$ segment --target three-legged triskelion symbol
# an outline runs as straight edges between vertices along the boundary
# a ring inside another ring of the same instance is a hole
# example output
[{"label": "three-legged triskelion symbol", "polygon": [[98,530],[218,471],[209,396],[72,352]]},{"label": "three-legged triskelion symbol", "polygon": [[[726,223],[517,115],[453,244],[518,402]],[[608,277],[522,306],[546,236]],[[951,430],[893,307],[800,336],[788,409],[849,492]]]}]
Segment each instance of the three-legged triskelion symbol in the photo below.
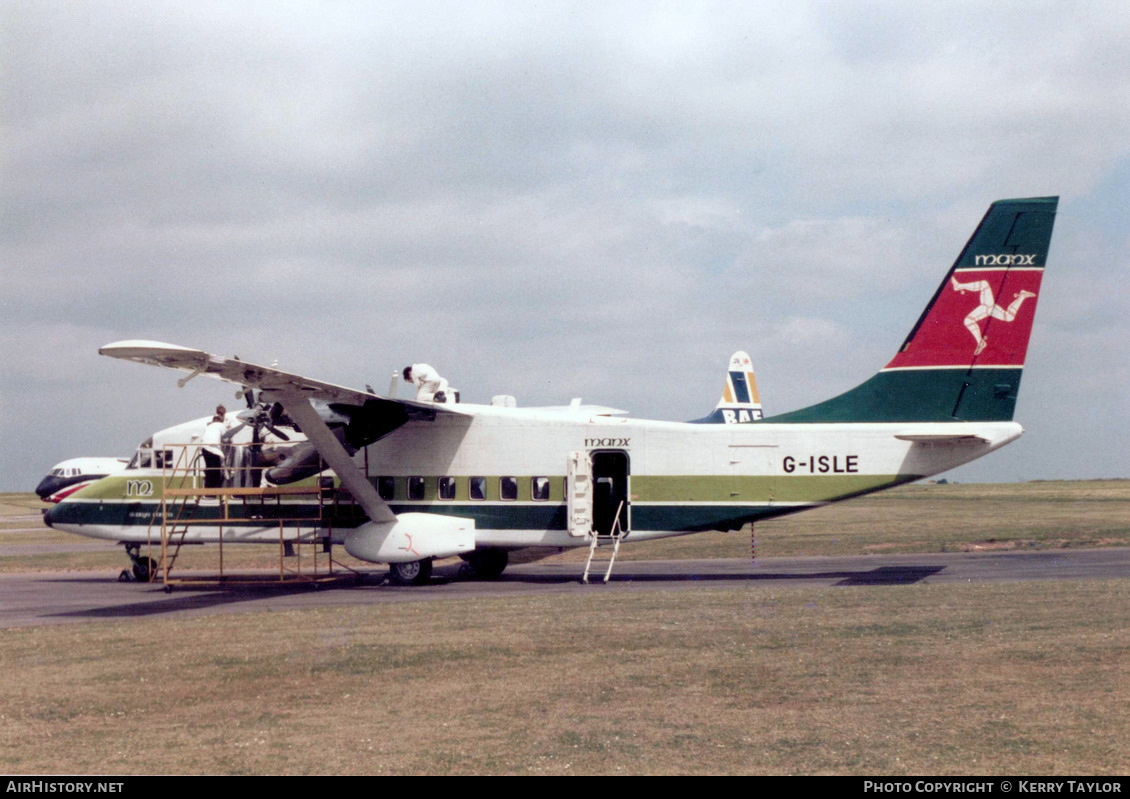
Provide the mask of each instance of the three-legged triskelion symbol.
[{"label": "three-legged triskelion symbol", "polygon": [[1037,296],[1032,291],[1022,290],[1014,295],[1015,300],[1005,309],[996,304],[991,286],[987,281],[981,280],[968,283],[959,283],[954,275],[951,279],[953,289],[960,292],[969,291],[978,291],[980,296],[980,304],[964,318],[964,323],[976,342],[975,356],[981,354],[989,340],[981,334],[980,321],[990,317],[1012,323],[1025,298]]}]

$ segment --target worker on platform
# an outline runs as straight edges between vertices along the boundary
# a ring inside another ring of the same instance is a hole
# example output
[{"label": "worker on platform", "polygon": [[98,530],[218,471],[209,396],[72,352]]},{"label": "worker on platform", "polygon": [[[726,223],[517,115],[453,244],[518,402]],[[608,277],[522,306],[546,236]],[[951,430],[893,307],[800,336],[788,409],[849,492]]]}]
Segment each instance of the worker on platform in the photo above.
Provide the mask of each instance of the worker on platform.
[{"label": "worker on platform", "polygon": [[205,462],[205,488],[217,488],[222,487],[224,478],[223,461],[222,437],[227,428],[226,415],[226,408],[222,405],[218,405],[213,417],[206,427],[204,432],[200,454]]}]

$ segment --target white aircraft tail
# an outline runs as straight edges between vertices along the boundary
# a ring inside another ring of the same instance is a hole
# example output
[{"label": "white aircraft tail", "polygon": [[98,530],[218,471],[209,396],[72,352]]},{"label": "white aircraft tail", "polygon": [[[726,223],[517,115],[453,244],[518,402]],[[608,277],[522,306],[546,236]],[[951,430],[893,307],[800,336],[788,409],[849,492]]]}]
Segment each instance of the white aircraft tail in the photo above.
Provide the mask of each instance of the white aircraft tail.
[{"label": "white aircraft tail", "polygon": [[745,351],[738,351],[731,355],[721,398],[712,414],[704,418],[694,421],[701,423],[737,424],[760,420],[763,415],[759,393],[750,357]]}]

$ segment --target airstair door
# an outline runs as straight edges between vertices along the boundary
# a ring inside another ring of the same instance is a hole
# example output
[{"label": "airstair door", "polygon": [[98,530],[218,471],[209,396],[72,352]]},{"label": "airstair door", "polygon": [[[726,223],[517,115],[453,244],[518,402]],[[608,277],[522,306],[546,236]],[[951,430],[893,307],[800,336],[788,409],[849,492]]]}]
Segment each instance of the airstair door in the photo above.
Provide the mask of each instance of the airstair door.
[{"label": "airstair door", "polygon": [[615,527],[617,535],[625,535],[630,531],[629,474],[629,456],[624,450],[604,450],[592,452],[590,456],[592,473],[593,497],[593,530],[600,536],[612,536]]},{"label": "airstair door", "polygon": [[567,461],[567,481],[566,492],[567,496],[568,530],[571,537],[587,537],[591,532],[593,524],[593,504],[591,463],[587,452],[574,451],[569,453]]},{"label": "airstair door", "polygon": [[601,536],[611,536],[619,509],[618,534],[622,535],[630,529],[630,474],[628,454],[621,450],[603,450],[592,452],[570,452],[567,463],[567,496],[568,530],[572,537],[587,537],[593,532]]}]

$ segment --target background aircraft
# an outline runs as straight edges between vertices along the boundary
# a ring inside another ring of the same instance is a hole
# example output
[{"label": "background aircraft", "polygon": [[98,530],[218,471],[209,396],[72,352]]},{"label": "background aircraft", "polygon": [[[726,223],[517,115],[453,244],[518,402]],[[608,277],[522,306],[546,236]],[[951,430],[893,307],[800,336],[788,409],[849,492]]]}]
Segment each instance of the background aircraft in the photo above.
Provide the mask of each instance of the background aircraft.
[{"label": "background aircraft", "polygon": [[56,464],[40,482],[35,489],[36,493],[43,501],[55,503],[72,493],[104,477],[121,472],[127,465],[129,459],[90,457],[80,457],[66,460]]}]

